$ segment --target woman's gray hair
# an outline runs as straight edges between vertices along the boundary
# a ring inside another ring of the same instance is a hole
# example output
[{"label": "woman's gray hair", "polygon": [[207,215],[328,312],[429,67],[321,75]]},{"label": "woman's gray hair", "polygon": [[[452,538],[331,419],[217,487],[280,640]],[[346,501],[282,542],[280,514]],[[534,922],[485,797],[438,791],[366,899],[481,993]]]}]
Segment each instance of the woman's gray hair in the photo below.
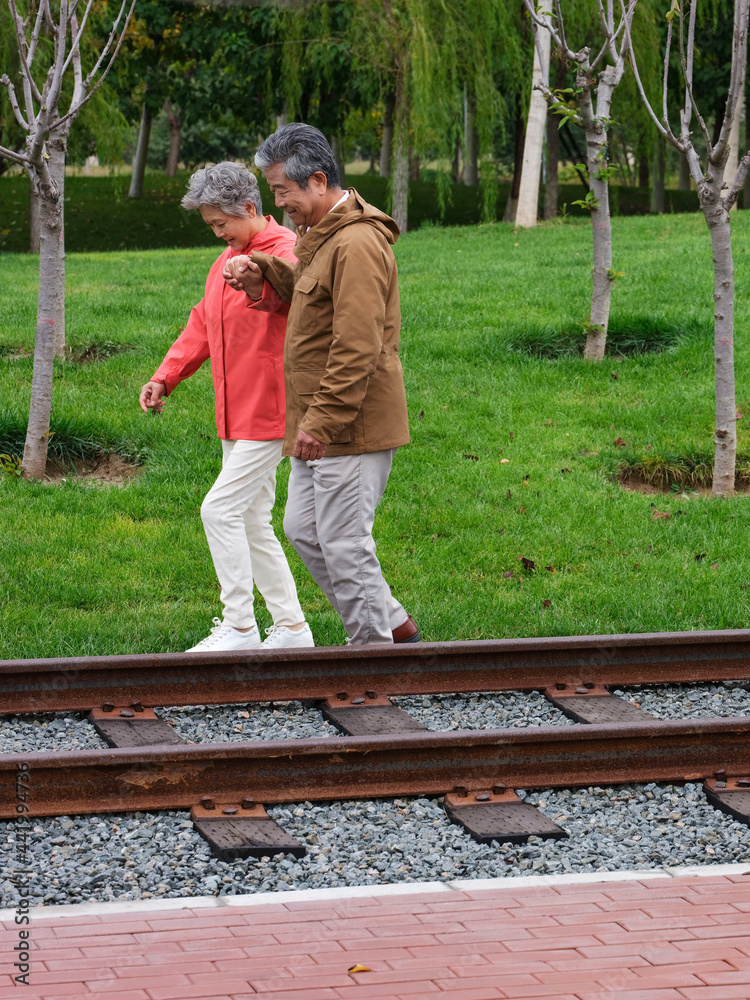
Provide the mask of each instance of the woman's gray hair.
[{"label": "woman's gray hair", "polygon": [[282,164],[287,177],[305,190],[308,186],[310,176],[318,171],[324,173],[330,188],[340,187],[339,169],[332,150],[323,133],[312,126],[302,123],[294,122],[283,126],[265,140],[260,146],[255,157],[255,164],[264,170],[276,164]]},{"label": "woman's gray hair", "polygon": [[262,201],[257,179],[242,163],[225,161],[197,170],[190,178],[187,191],[180,204],[187,210],[194,210],[206,205],[215,206],[228,216],[242,217],[246,216],[245,203],[250,202],[254,205],[258,216],[262,215]]}]

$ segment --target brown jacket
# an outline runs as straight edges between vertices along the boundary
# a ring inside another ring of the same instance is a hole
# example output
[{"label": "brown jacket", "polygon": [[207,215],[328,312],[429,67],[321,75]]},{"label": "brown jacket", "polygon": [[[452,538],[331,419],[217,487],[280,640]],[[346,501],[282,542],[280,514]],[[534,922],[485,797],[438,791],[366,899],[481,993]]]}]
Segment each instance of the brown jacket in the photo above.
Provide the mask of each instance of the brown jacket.
[{"label": "brown jacket", "polygon": [[398,227],[392,219],[364,201],[353,188],[348,199],[305,233],[299,230],[296,248],[297,264],[261,253],[252,254],[267,280],[290,305],[285,343],[284,364],[287,403],[284,455],[292,454],[299,429],[327,445],[326,456],[367,453],[393,448],[409,442],[408,421],[402,368],[398,354],[400,311],[396,263],[391,246],[398,237]]}]

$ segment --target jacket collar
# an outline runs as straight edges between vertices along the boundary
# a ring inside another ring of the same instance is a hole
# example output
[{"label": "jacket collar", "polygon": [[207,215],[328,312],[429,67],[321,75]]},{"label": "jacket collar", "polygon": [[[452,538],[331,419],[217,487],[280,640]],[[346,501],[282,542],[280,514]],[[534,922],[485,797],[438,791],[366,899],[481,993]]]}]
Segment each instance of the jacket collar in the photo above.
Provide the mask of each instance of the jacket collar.
[{"label": "jacket collar", "polygon": [[295,249],[295,254],[300,262],[307,264],[322,244],[341,228],[352,223],[360,221],[367,203],[361,197],[354,188],[348,188],[349,198],[342,202],[329,212],[315,225],[305,232],[300,226],[297,230],[298,239]]}]

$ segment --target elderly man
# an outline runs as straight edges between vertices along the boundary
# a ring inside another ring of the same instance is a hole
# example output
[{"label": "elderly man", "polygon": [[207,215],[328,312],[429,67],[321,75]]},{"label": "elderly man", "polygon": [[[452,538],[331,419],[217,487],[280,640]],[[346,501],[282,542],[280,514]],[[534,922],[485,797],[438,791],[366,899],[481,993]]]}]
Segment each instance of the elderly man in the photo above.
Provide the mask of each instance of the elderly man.
[{"label": "elderly man", "polygon": [[419,641],[417,626],[391,593],[381,571],[372,534],[375,510],[384,492],[396,449],[409,441],[403,374],[398,354],[400,312],[396,264],[392,249],[399,232],[395,221],[363,200],[354,189],[342,190],[334,154],[322,133],[307,124],[289,123],[263,142],[255,158],[277,200],[297,226],[296,266],[278,257],[256,252],[227,261],[224,277],[254,299],[268,298],[268,283],[290,304],[284,355],[287,406],[284,454],[293,456],[284,526],[285,533],[342,619],[351,645]]}]

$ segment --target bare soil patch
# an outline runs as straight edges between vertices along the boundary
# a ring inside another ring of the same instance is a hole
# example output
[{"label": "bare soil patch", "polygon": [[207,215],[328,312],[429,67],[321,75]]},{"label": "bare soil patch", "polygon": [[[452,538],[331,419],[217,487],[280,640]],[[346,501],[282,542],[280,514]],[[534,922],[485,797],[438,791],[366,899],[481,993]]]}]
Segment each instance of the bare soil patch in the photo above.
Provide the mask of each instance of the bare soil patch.
[{"label": "bare soil patch", "polygon": [[[686,485],[684,489],[678,490],[648,482],[629,473],[618,477],[619,484],[624,489],[646,495],[657,495],[684,498],[709,498],[713,496],[711,486],[699,484],[693,485]],[[736,493],[746,495],[750,494],[750,484],[744,479],[736,483]]]},{"label": "bare soil patch", "polygon": [[140,473],[142,467],[134,465],[116,453],[106,453],[94,458],[75,460],[69,465],[63,466],[53,460],[47,463],[45,482],[51,485],[57,485],[68,480],[89,482],[99,486],[124,487]]}]

